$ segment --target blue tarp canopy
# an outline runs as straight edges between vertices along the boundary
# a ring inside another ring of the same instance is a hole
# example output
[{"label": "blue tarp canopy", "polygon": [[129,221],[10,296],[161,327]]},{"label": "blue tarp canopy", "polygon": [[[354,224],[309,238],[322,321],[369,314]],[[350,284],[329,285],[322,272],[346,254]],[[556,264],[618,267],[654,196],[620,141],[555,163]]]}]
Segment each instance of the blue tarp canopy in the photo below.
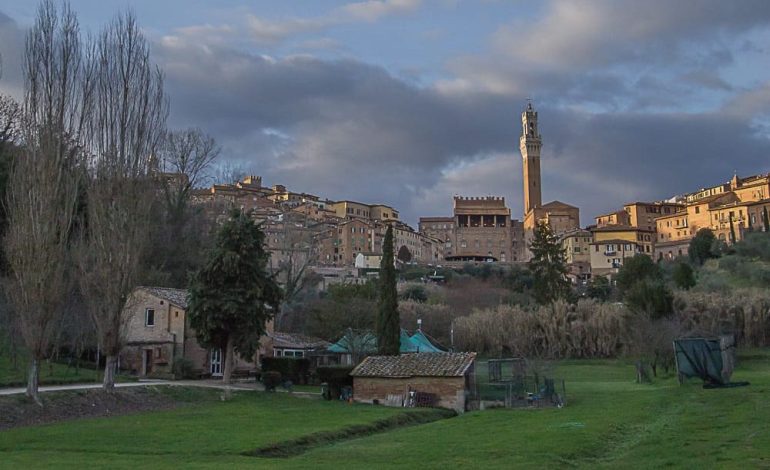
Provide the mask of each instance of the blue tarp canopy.
[{"label": "blue tarp canopy", "polygon": [[418,330],[415,334],[410,337],[410,341],[415,344],[419,347],[417,352],[445,352],[433,344],[422,332]]},{"label": "blue tarp canopy", "polygon": [[[354,351],[358,353],[367,353],[369,354],[377,352],[377,340],[374,334],[369,332],[361,334],[349,331],[338,341],[330,346],[327,351],[338,353],[350,353]],[[420,331],[418,331],[410,337],[406,330],[402,329],[400,337],[400,353],[423,352],[444,352],[443,350],[433,345],[429,339]]]}]

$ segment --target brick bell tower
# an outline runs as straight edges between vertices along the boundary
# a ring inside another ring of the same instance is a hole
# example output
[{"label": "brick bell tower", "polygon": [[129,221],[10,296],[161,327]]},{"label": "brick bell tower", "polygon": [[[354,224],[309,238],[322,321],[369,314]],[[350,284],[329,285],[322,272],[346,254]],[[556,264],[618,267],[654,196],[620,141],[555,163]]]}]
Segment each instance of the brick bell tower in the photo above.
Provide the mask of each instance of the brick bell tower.
[{"label": "brick bell tower", "polygon": [[533,209],[542,206],[540,162],[540,156],[542,144],[541,136],[538,131],[537,114],[530,101],[523,113],[522,111],[522,134],[520,138],[520,149],[523,161],[524,212],[525,216],[530,213]]}]

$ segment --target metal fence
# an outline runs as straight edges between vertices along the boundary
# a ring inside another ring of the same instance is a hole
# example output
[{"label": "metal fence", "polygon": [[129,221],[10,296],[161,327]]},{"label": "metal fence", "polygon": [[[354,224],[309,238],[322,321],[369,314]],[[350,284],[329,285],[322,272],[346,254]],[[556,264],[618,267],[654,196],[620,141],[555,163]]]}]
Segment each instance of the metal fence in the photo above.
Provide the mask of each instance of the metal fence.
[{"label": "metal fence", "polygon": [[564,380],[532,372],[527,366],[526,361],[520,358],[496,359],[478,363],[476,368],[473,383],[468,398],[470,409],[483,409],[495,407],[522,408],[563,407],[566,403],[566,386]]}]

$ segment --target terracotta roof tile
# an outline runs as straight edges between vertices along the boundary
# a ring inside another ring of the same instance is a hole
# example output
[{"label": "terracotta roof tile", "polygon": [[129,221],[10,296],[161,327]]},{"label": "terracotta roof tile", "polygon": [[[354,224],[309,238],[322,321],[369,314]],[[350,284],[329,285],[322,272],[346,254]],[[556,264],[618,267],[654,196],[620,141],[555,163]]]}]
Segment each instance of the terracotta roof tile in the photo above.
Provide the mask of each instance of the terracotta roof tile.
[{"label": "terracotta roof tile", "polygon": [[298,334],[279,332],[272,332],[267,335],[274,340],[273,346],[281,348],[312,349],[318,348],[325,349],[330,345],[330,343],[318,338]]},{"label": "terracotta roof tile", "polygon": [[183,309],[187,309],[188,305],[188,298],[189,294],[187,290],[181,289],[158,287],[152,287],[142,286],[138,289],[142,289],[154,296],[163,299],[180,307]]},{"label": "terracotta roof tile", "polygon": [[359,377],[462,377],[476,358],[476,353],[411,353],[394,356],[369,356],[351,372],[350,376]]}]

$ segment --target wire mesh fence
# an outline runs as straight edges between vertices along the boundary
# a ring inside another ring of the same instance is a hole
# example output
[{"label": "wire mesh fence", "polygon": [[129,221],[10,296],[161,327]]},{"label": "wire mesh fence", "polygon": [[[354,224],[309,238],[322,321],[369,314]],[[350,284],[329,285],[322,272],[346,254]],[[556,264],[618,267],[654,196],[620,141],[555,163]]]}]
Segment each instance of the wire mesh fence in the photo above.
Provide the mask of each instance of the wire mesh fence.
[{"label": "wire mesh fence", "polygon": [[469,408],[474,409],[483,409],[495,407],[517,408],[532,407],[563,407],[566,403],[566,385],[564,380],[547,376],[534,371],[529,366],[526,360],[519,358],[495,359],[478,362],[469,396]]}]

